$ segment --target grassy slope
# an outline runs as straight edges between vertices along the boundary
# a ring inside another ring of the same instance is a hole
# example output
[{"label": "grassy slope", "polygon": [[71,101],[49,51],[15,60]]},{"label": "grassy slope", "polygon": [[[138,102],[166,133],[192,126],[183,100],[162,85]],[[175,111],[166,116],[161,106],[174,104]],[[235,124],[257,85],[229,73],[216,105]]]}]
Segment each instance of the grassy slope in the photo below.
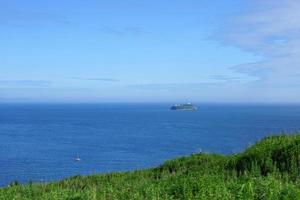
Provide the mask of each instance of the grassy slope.
[{"label": "grassy slope", "polygon": [[82,199],[86,200],[91,199],[200,199],[220,199],[224,200],[229,199],[268,199],[272,200],[281,199],[300,199],[300,182],[299,178],[300,170],[300,134],[292,135],[272,136],[264,139],[242,153],[230,156],[226,156],[211,154],[197,154],[169,161],[159,167],[151,169],[124,173],[116,173],[83,177],[78,176],[55,183],[45,184],[30,184],[24,185],[14,184],[0,190],[0,199],[70,199]]}]

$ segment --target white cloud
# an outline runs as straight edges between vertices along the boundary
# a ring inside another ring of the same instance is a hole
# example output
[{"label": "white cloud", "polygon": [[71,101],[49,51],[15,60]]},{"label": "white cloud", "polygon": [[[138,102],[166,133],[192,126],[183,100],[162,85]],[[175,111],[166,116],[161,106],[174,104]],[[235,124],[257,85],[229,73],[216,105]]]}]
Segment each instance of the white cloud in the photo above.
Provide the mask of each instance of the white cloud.
[{"label": "white cloud", "polygon": [[93,78],[79,77],[72,77],[72,79],[76,80],[91,81],[96,81],[111,82],[119,82],[119,81],[118,79],[108,78]]},{"label": "white cloud", "polygon": [[51,81],[43,80],[0,80],[0,88],[41,88],[50,87],[52,83]]},{"label": "white cloud", "polygon": [[242,65],[233,67],[234,70],[259,78],[258,83],[271,86],[282,86],[291,87],[295,86],[299,87],[300,81],[300,8],[300,1],[296,0],[276,1],[278,0],[260,1],[253,1],[255,9],[242,16],[236,16],[236,18],[232,19],[230,24],[226,29],[222,30],[222,40],[226,43],[254,53],[262,56],[264,59],[255,63],[249,63]]}]

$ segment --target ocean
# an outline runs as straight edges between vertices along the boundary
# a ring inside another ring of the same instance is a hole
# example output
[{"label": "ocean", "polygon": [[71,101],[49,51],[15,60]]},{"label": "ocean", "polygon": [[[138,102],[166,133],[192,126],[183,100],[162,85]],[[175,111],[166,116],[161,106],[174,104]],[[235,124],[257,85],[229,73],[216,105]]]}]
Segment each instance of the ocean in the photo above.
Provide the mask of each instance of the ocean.
[{"label": "ocean", "polygon": [[[70,176],[133,170],[158,166],[166,160],[199,152],[230,154],[240,152],[258,140],[268,135],[284,132],[290,133],[300,129],[300,105],[266,105],[226,104],[197,104],[199,109],[195,112],[189,111],[169,111],[170,104],[0,104],[0,186],[4,186],[14,181],[25,183],[29,181],[44,182],[59,180]],[[75,161],[78,156],[82,161]]]}]

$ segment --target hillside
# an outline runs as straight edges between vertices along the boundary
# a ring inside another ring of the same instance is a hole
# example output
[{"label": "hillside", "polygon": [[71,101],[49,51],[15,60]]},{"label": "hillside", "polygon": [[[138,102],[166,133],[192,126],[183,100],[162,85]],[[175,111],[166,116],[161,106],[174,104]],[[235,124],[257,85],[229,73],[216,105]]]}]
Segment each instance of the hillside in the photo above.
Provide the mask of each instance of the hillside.
[{"label": "hillside", "polygon": [[290,135],[272,136],[265,138],[243,152],[238,154],[227,156],[212,154],[197,154],[168,161],[156,168],[131,172],[94,175],[85,177],[77,176],[58,182],[46,184],[36,184],[32,183],[25,185],[14,183],[7,187],[0,190],[0,199],[6,200],[11,199],[21,200],[32,199],[65,199],[72,200],[119,199],[200,199],[206,200],[211,199],[267,199],[271,200],[282,199],[300,199],[300,134]]}]

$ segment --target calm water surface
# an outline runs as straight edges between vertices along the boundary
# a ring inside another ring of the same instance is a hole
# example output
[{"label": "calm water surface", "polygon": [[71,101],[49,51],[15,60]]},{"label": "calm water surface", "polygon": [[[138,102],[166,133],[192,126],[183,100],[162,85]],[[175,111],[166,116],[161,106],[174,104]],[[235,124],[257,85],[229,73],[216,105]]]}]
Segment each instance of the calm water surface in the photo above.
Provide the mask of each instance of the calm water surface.
[{"label": "calm water surface", "polygon": [[[300,129],[300,106],[294,105],[200,105],[198,112],[172,111],[168,109],[170,105],[164,104],[110,104],[88,105],[74,104],[70,105],[22,104],[0,104],[0,187],[17,180],[23,182],[30,180],[37,181],[51,181],[79,174],[83,175],[96,173],[131,170],[156,166],[168,159],[201,151],[228,154],[240,151],[264,136],[282,131],[292,132]],[[81,158],[80,162],[74,161],[77,156]]]}]

